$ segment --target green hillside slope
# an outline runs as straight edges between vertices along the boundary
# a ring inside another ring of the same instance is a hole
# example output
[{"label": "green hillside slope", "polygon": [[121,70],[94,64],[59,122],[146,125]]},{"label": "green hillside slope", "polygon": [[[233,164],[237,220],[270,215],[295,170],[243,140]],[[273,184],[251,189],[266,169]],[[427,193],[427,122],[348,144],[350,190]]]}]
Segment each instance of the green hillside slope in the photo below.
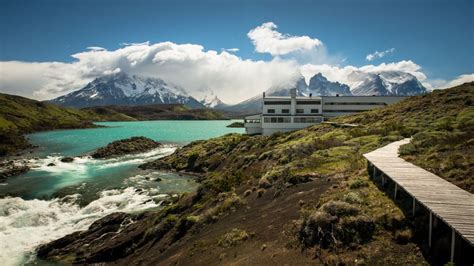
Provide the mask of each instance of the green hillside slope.
[{"label": "green hillside slope", "polygon": [[37,101],[18,96],[4,94],[0,94],[0,156],[24,148],[28,147],[28,143],[23,135],[29,133],[37,131],[57,129],[80,128],[85,128],[94,126],[90,121],[94,120],[95,116],[91,117],[88,113],[73,109],[68,108],[64,108],[50,104]]}]

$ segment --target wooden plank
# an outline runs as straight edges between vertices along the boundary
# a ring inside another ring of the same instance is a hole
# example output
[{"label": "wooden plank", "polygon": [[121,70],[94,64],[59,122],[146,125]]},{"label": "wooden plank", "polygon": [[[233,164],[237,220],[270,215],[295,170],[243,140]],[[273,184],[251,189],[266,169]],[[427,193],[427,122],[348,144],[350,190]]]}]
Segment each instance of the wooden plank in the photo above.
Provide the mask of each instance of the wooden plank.
[{"label": "wooden plank", "polygon": [[429,209],[431,213],[442,220],[463,238],[467,240],[472,246],[474,243],[474,195],[462,189],[432,173],[413,164],[407,162],[398,156],[398,150],[401,145],[409,143],[410,139],[403,139],[403,140],[391,143],[386,146],[363,155],[371,164],[375,168],[377,173],[382,173],[396,184],[397,189],[402,189],[415,199],[417,203],[422,205]]}]

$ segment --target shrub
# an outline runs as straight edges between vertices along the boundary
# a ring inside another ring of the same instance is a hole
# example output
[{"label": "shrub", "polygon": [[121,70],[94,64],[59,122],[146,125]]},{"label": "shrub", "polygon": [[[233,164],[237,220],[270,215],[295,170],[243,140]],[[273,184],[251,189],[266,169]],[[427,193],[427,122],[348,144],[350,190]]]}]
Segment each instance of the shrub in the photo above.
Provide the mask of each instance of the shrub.
[{"label": "shrub", "polygon": [[368,187],[369,186],[369,182],[368,184],[367,180],[361,178],[357,178],[353,180],[349,183],[349,187],[352,189],[355,189],[364,187]]},{"label": "shrub", "polygon": [[253,190],[248,189],[250,190],[246,190],[244,193],[244,197],[246,197],[250,195],[252,191]]},{"label": "shrub", "polygon": [[342,199],[344,201],[351,204],[362,204],[363,202],[363,200],[358,193],[354,192],[350,192],[346,194],[345,194]]},{"label": "shrub", "polygon": [[320,211],[316,211],[311,213],[307,218],[303,220],[298,231],[298,237],[302,244],[307,247],[317,245],[315,244],[320,244],[326,248],[333,240],[331,233],[331,229],[332,225],[338,218],[333,216],[325,212]]},{"label": "shrub", "polygon": [[250,236],[245,230],[234,228],[231,232],[227,233],[221,237],[218,241],[218,245],[222,247],[227,248],[234,246],[240,242],[247,240]]},{"label": "shrub", "polygon": [[402,244],[406,244],[410,241],[413,236],[412,232],[410,229],[407,229],[403,230],[399,230],[395,232],[395,234],[394,238],[397,243]]},{"label": "shrub", "polygon": [[327,203],[325,203],[322,207],[322,209],[326,212],[332,215],[340,217],[345,216],[353,216],[358,214],[360,210],[359,208],[346,202],[342,201],[331,201]]},{"label": "shrub", "polygon": [[409,144],[402,145],[399,149],[399,154],[402,155],[411,155],[416,154],[417,150],[415,146],[411,143],[407,143]]},{"label": "shrub", "polygon": [[258,183],[260,188],[270,188],[271,186],[271,184],[267,177],[267,175],[261,177]]},{"label": "shrub", "polygon": [[338,230],[336,230],[336,238],[347,244],[350,243],[362,243],[366,242],[371,239],[372,236],[375,229],[375,223],[370,217],[363,215],[358,215],[356,216],[344,217],[341,221],[338,226]]}]

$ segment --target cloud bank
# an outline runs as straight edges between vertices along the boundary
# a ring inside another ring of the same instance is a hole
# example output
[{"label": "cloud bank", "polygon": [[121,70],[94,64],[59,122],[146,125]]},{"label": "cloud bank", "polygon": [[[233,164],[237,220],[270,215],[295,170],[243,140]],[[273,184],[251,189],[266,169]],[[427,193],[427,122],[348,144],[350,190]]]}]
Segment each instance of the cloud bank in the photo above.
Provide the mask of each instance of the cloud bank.
[{"label": "cloud bank", "polygon": [[[274,58],[268,61],[244,59],[234,54],[239,48],[223,49],[219,52],[212,50],[207,50],[199,44],[179,44],[170,42],[152,43],[123,43],[119,49],[111,50],[96,46],[89,47],[84,51],[71,55],[76,60],[72,63],[56,62],[34,62],[6,61],[0,62],[0,91],[43,100],[57,97],[81,88],[97,77],[108,74],[123,72],[161,78],[166,81],[185,88],[189,94],[199,99],[213,91],[223,102],[236,103],[257,95],[270,87],[295,81],[302,75],[308,80],[313,75],[320,72],[330,80],[345,83],[351,86],[355,82],[351,74],[377,72],[392,70],[411,73],[429,88],[446,87],[473,79],[474,74],[466,74],[450,82],[441,80],[428,80],[421,67],[411,60],[356,67],[351,65],[341,66],[334,62],[334,57],[327,54],[324,45],[320,40],[306,36],[292,36],[283,34],[277,31],[277,26],[271,22],[267,22],[249,31],[248,36],[253,43],[257,52],[273,54]],[[307,60],[299,60],[302,55],[308,56]]]}]

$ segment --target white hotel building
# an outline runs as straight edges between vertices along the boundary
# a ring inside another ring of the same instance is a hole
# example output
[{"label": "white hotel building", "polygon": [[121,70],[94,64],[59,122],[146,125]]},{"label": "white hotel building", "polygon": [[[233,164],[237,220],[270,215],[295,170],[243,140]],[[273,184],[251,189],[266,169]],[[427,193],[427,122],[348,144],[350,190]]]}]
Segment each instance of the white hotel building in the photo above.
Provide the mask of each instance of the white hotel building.
[{"label": "white hotel building", "polygon": [[346,115],[378,108],[401,101],[407,97],[395,96],[339,96],[297,97],[295,88],[290,91],[290,97],[267,97],[263,96],[262,114],[253,115],[245,117],[244,123],[247,134],[255,134],[270,135],[277,132],[287,132],[307,127],[314,124],[323,122],[326,119],[337,116]]}]

